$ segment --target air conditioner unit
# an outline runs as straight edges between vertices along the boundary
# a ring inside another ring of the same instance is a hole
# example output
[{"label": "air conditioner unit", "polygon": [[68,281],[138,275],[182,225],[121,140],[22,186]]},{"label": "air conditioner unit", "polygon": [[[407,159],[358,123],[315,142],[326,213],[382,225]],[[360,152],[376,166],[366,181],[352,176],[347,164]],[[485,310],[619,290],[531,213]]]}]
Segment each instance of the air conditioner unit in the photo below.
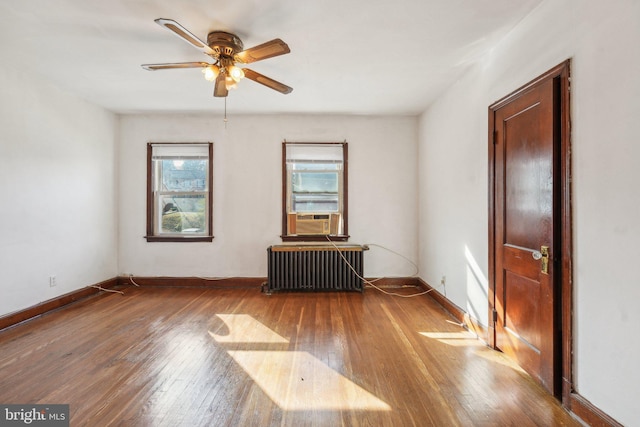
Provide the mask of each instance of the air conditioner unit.
[{"label": "air conditioner unit", "polygon": [[287,214],[287,231],[288,235],[337,235],[341,233],[340,214],[336,212],[330,213],[300,213],[292,212]]},{"label": "air conditioner unit", "polygon": [[300,235],[326,235],[330,234],[330,228],[331,218],[330,214],[296,214],[295,225],[295,234]]}]

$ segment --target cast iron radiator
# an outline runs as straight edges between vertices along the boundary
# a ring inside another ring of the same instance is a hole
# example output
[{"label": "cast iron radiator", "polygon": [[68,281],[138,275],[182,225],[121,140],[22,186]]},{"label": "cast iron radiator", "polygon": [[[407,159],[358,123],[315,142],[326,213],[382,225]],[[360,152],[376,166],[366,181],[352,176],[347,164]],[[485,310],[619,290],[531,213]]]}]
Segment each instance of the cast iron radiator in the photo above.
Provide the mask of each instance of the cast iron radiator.
[{"label": "cast iron radiator", "polygon": [[363,250],[361,245],[341,245],[337,247],[325,245],[277,245],[268,247],[268,271],[267,292],[282,291],[363,291]]}]

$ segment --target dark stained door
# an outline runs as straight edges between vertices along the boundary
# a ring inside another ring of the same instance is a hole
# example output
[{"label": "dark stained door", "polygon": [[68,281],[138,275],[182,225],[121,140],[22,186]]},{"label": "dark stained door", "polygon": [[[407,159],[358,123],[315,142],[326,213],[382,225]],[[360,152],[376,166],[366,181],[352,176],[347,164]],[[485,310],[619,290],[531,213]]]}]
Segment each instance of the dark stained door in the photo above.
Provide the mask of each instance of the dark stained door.
[{"label": "dark stained door", "polygon": [[556,240],[558,215],[556,175],[558,146],[557,82],[552,78],[547,78],[514,95],[490,112],[493,116],[493,151],[494,155],[493,200],[494,291],[495,346],[513,359],[553,394],[557,394],[559,383],[558,305],[559,300],[553,260],[559,250]]}]

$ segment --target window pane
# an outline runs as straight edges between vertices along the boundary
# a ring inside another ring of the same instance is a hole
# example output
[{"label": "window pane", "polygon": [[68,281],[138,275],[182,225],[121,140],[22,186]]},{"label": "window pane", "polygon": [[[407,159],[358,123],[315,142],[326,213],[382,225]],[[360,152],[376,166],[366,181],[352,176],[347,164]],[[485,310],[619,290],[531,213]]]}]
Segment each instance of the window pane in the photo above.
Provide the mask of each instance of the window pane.
[{"label": "window pane", "polygon": [[160,233],[183,233],[202,234],[206,233],[206,194],[170,195],[162,194],[157,197],[159,209],[161,213],[161,218],[159,222]]},{"label": "window pane", "polygon": [[207,178],[208,161],[205,159],[194,159],[177,158],[169,160],[161,160],[161,169],[160,174],[161,178],[159,191],[206,191],[207,187]]},{"label": "window pane", "polygon": [[338,174],[329,172],[292,172],[292,191],[295,193],[338,193]]},{"label": "window pane", "polygon": [[293,212],[315,212],[319,213],[326,212],[338,212],[339,208],[339,200],[338,195],[323,194],[305,195],[295,194],[292,196],[293,202]]}]

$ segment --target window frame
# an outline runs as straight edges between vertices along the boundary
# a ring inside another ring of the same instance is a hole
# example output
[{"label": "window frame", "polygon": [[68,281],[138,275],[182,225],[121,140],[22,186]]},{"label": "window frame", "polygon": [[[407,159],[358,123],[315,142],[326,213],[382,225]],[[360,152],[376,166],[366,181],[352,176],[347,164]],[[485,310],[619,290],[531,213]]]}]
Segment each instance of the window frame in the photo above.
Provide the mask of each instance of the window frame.
[{"label": "window frame", "polygon": [[[348,144],[346,141],[342,142],[296,142],[282,141],[282,230],[281,239],[285,242],[326,242],[327,240],[334,241],[348,241],[349,237],[348,230]],[[287,152],[287,145],[332,146],[338,145],[342,147],[342,178],[339,182],[339,199],[338,204],[342,206],[341,216],[342,222],[342,234],[320,234],[288,235],[288,216],[289,212],[287,211],[289,191],[288,187]]]},{"label": "window frame", "polygon": [[[174,143],[168,142],[151,142],[147,144],[147,180],[146,233],[145,237],[148,242],[211,242],[214,237],[212,232],[213,220],[213,142]],[[175,234],[167,235],[160,235],[155,233],[155,214],[156,199],[154,190],[153,161],[153,146],[179,146],[182,145],[186,146],[203,145],[207,145],[208,150],[207,190],[203,191],[207,196],[207,202],[205,219],[207,222],[207,235],[190,235],[186,234],[182,235]]]}]

